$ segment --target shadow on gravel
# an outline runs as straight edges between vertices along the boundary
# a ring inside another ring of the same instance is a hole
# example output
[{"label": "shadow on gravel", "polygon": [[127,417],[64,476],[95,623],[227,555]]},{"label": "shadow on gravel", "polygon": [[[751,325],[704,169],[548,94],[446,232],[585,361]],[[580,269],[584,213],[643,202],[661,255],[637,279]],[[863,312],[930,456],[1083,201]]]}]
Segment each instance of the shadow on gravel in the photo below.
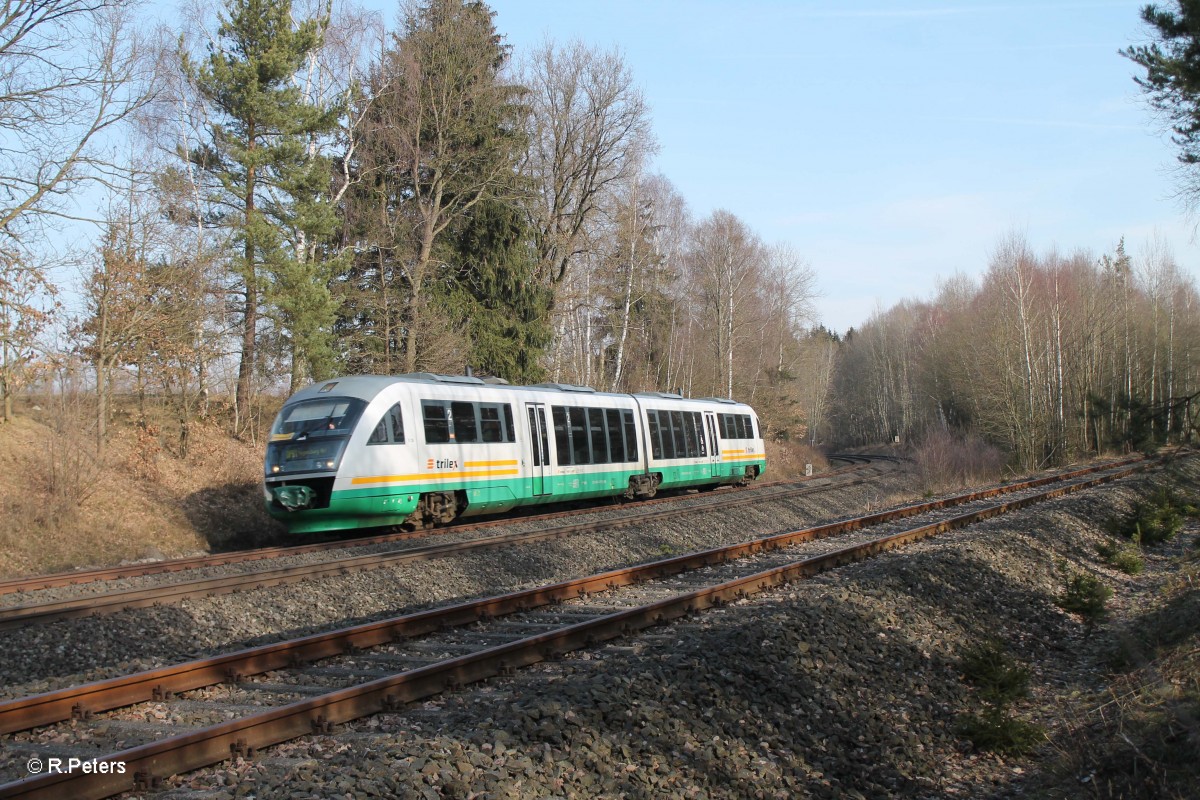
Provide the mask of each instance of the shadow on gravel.
[{"label": "shadow on gravel", "polygon": [[493,741],[504,740],[520,753],[534,755],[536,775],[523,772],[531,795],[546,791],[567,796],[690,797],[860,797],[932,796],[954,782],[946,773],[946,761],[957,754],[958,742],[952,733],[955,710],[965,695],[947,655],[914,646],[893,626],[827,588],[805,600],[742,606],[704,614],[695,621],[654,630],[642,653],[630,654],[625,641],[589,660],[570,658],[558,664],[563,676],[521,675],[517,699],[476,694],[439,725],[441,737],[468,751],[467,760],[494,750]]}]

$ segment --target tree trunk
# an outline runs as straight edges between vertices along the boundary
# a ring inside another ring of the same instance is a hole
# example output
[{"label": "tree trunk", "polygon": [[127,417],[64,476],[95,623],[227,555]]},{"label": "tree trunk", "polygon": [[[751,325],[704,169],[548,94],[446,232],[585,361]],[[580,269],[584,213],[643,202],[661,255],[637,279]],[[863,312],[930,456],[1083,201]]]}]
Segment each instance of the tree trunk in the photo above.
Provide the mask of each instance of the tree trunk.
[{"label": "tree trunk", "polygon": [[[256,334],[258,299],[255,263],[254,237],[249,232],[255,210],[255,170],[251,166],[247,171],[247,183],[244,203],[247,232],[244,250],[246,291],[243,320],[242,344],[235,399],[235,433],[239,435],[248,424],[250,417],[250,401],[252,376],[256,357]],[[247,132],[248,150],[255,150],[256,137],[252,124]]]}]

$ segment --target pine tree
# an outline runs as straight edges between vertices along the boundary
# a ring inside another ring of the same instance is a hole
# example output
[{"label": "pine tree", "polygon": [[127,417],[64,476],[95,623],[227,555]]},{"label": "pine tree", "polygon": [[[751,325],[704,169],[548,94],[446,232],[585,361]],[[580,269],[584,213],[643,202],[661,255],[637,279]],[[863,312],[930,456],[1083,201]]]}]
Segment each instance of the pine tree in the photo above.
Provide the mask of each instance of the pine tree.
[{"label": "pine tree", "polygon": [[1194,205],[1200,198],[1200,94],[1197,90],[1200,85],[1200,60],[1196,57],[1200,49],[1200,0],[1179,0],[1169,4],[1142,6],[1141,16],[1155,41],[1147,45],[1135,45],[1119,52],[1146,70],[1144,76],[1134,78],[1173,135],[1173,140],[1178,148],[1178,159],[1184,166],[1186,178],[1183,194]]},{"label": "pine tree", "polygon": [[[202,64],[194,63],[187,54],[180,54],[183,69],[213,111],[209,142],[186,156],[217,181],[227,211],[221,221],[233,229],[241,251],[230,267],[244,293],[240,361],[235,404],[240,425],[248,419],[252,376],[257,354],[257,331],[263,291],[271,277],[279,284],[269,293],[281,323],[292,327],[294,357],[309,349],[314,355],[321,349],[316,332],[333,317],[328,298],[321,290],[322,268],[315,259],[316,243],[333,231],[332,212],[321,200],[321,186],[329,169],[309,146],[313,138],[334,130],[339,110],[310,103],[293,79],[320,45],[328,17],[293,22],[291,0],[227,0],[226,14]],[[301,287],[312,294],[301,297]]]},{"label": "pine tree", "polygon": [[451,251],[445,255],[451,269],[437,296],[440,303],[468,333],[471,365],[479,371],[505,378],[511,382],[528,383],[543,379],[541,358],[553,334],[549,319],[553,291],[537,279],[537,254],[524,211],[514,204],[495,200],[481,202],[455,229]]},{"label": "pine tree", "polygon": [[[448,319],[441,304],[448,300],[445,281],[474,280],[475,291],[490,279],[459,274],[474,267],[460,260],[451,268],[448,255],[463,252],[454,239],[468,229],[473,219],[486,228],[512,226],[480,211],[480,205],[493,200],[508,202],[513,196],[517,162],[524,150],[522,88],[507,83],[501,75],[509,53],[495,29],[491,9],[477,0],[430,0],[412,8],[368,81],[365,112],[355,169],[359,183],[349,197],[345,238],[359,244],[356,262],[343,288],[349,304],[338,328],[366,348],[373,337],[380,351],[365,354],[361,361],[379,364],[384,370],[459,369],[469,357],[470,341],[462,341],[463,327]],[[476,253],[477,257],[498,265],[513,255]],[[476,242],[501,245],[512,237],[481,235]]]}]

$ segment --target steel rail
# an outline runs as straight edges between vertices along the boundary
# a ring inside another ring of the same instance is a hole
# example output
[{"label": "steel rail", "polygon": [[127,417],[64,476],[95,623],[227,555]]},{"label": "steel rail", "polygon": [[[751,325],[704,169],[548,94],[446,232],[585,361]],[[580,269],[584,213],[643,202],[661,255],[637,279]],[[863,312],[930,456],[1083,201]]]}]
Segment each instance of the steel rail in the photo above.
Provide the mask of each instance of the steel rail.
[{"label": "steel rail", "polygon": [[[252,756],[257,749],[314,732],[329,732],[331,725],[376,713],[550,658],[763,591],[767,589],[1005,513],[1125,477],[1149,466],[1145,463],[905,531],[651,603],[343,689],[189,733],[138,746],[96,759],[101,763],[124,763],[124,772],[58,773],[26,778],[0,786],[0,798],[106,797],[131,789],[152,787],[158,779],[215,763],[235,755]],[[646,568],[680,562],[679,557],[643,567],[614,571],[557,585],[583,594],[643,581]],[[482,603],[528,605],[525,592],[493,598]],[[807,531],[775,536],[772,548],[761,547],[767,540],[744,543],[740,546],[775,550],[790,537]],[[1016,487],[1004,487],[973,494],[993,496]],[[707,552],[724,556],[729,547]],[[944,507],[945,501],[936,501],[929,505]],[[868,516],[875,519],[891,512]],[[1095,473],[1098,467],[1080,472]]]},{"label": "steel rail", "polygon": [[333,559],[321,562],[102,593],[41,603],[33,603],[0,608],[0,631],[57,620],[115,613],[125,610],[169,604],[196,597],[206,597],[418,562],[477,551],[565,538],[582,533],[608,530],[675,517],[681,514],[727,509],[749,504],[788,499],[836,487],[860,485],[865,478],[855,478],[843,483],[816,485],[805,484],[780,491],[749,495],[740,493],[694,506],[645,511],[634,508],[631,514],[615,519],[573,524],[535,531],[499,534],[465,541]]},{"label": "steel rail", "polygon": [[[653,579],[867,527],[1051,483],[1057,479],[1048,477],[918,504],[683,555],[518,592],[466,602],[257,647],[228,654],[17,699],[0,702],[0,734],[10,733],[145,701],[157,699],[243,677],[343,654],[347,650],[368,648],[444,628],[469,624],[483,617],[496,616],[560,601],[616,581]],[[1101,470],[1097,466],[1066,475],[1065,481]]]}]

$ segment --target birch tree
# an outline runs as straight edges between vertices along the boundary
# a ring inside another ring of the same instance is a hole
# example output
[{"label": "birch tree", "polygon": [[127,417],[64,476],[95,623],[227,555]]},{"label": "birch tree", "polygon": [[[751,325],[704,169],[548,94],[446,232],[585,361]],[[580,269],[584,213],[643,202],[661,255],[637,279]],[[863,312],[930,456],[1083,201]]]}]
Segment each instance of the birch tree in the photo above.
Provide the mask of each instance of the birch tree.
[{"label": "birch tree", "polygon": [[758,237],[748,229],[742,221],[728,211],[718,210],[697,225],[692,237],[689,258],[709,327],[714,364],[718,365],[714,380],[713,391],[732,398],[734,390],[734,355],[742,325],[741,312],[752,284],[752,278],[764,269],[765,249]]}]

